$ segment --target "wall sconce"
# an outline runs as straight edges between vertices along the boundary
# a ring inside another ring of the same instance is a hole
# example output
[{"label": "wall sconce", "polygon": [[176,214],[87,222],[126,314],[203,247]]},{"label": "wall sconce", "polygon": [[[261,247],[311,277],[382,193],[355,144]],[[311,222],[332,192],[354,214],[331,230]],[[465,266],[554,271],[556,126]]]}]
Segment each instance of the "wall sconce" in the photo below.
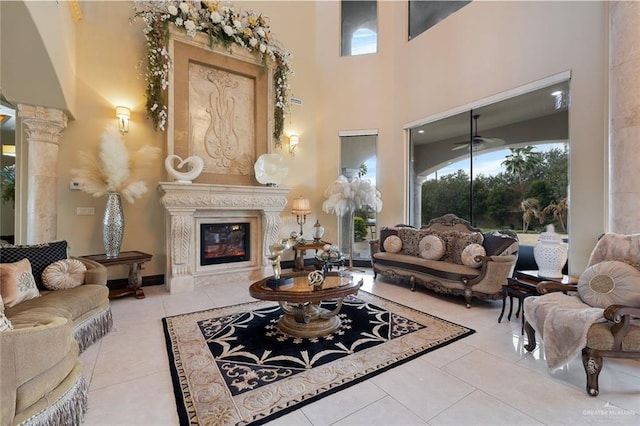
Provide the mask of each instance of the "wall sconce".
[{"label": "wall sconce", "polygon": [[129,107],[120,106],[116,106],[116,116],[118,119],[119,125],[119,129],[122,134],[128,133],[129,129],[130,111]]},{"label": "wall sconce", "polygon": [[297,218],[297,222],[300,226],[300,238],[303,234],[303,226],[306,221],[306,215],[311,213],[310,202],[307,198],[300,197],[293,200],[292,210],[292,214],[295,214]]},{"label": "wall sconce", "polygon": [[16,149],[15,145],[2,145],[2,155],[6,156],[15,157],[16,157]]},{"label": "wall sconce", "polygon": [[295,150],[299,142],[299,136],[294,134],[289,136],[289,153],[291,156],[295,156]]}]

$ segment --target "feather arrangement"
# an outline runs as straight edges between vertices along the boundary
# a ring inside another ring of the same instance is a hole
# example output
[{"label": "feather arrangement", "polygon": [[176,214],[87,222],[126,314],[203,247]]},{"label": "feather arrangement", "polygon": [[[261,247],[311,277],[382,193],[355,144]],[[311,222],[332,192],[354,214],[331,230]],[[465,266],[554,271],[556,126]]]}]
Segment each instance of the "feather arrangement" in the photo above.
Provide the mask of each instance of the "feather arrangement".
[{"label": "feather arrangement", "polygon": [[365,179],[355,178],[350,182],[345,176],[340,175],[336,181],[327,188],[324,195],[328,198],[323,204],[323,210],[327,213],[334,213],[338,216],[353,212],[364,207],[369,207],[378,212],[382,209],[382,205],[381,194],[369,180]]},{"label": "feather arrangement", "polygon": [[129,152],[118,130],[110,127],[101,137],[99,152],[95,155],[85,152],[79,153],[79,168],[71,170],[82,190],[97,198],[110,192],[119,192],[129,203],[133,203],[135,198],[140,198],[147,190],[147,185],[142,177],[152,164],[152,160],[159,156],[160,152],[159,148],[146,145],[132,153]]}]

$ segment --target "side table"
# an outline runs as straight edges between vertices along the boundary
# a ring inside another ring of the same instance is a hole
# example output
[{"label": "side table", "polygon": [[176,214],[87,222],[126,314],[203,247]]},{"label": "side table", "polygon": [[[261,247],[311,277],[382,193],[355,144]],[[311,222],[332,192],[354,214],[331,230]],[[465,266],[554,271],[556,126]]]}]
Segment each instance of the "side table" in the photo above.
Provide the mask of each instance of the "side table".
[{"label": "side table", "polygon": [[317,255],[318,250],[322,249],[325,244],[331,244],[327,242],[323,241],[308,241],[300,242],[296,243],[293,247],[294,251],[294,264],[293,271],[305,271],[304,260],[304,255],[306,254],[306,250],[314,250]]},{"label": "side table", "polygon": [[[577,278],[565,275],[561,278],[555,278],[539,277],[536,270],[523,270],[514,272],[514,277],[507,279],[507,284],[502,287],[502,294],[503,306],[497,323],[500,323],[504,314],[506,303],[506,298],[509,297],[509,311],[507,318],[510,322],[513,308],[513,299],[515,296],[518,300],[518,306],[515,315],[518,318],[523,307],[523,302],[526,297],[538,295],[537,288],[537,284],[544,281],[552,281],[560,284],[573,285],[579,283]],[[524,334],[524,313],[522,310],[522,321],[521,334]]]},{"label": "side table", "polygon": [[110,290],[109,295],[110,299],[134,294],[137,299],[141,299],[146,298],[142,289],[142,276],[141,271],[144,267],[144,263],[149,262],[153,255],[137,251],[126,251],[120,253],[118,257],[114,258],[109,258],[104,254],[88,255],[83,257],[98,262],[106,267],[120,265],[129,265],[128,285],[126,288]]}]

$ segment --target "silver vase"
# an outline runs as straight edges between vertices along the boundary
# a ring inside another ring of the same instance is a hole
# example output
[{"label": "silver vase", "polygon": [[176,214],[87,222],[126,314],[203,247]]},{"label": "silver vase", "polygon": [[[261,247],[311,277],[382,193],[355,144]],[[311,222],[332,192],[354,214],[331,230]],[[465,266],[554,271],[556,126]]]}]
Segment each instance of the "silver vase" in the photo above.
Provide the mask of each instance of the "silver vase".
[{"label": "silver vase", "polygon": [[103,241],[107,258],[116,258],[119,256],[124,230],[124,220],[121,197],[120,193],[110,192],[108,196],[103,219]]}]

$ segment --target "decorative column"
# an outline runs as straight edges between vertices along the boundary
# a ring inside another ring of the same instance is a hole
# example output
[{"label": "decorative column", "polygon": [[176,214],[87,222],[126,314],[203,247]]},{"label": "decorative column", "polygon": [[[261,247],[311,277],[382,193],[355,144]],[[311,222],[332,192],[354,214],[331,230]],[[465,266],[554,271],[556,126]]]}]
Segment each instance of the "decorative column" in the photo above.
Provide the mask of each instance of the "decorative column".
[{"label": "decorative column", "polygon": [[640,175],[640,158],[638,151],[640,136],[640,76],[640,3],[632,1],[609,2],[609,37],[610,41],[609,80],[610,97],[609,102],[609,231],[621,233],[640,233]]},{"label": "decorative column", "polygon": [[280,214],[281,210],[275,211],[262,210],[262,248],[263,246],[262,255],[262,264],[263,268],[270,265],[269,257],[270,255],[269,246],[278,241],[280,222]]},{"label": "decorative column", "polygon": [[40,243],[55,240],[57,236],[57,175],[60,135],[67,125],[67,116],[63,111],[56,109],[18,104],[18,116],[21,120],[23,133],[25,138],[22,152],[26,154],[27,161],[19,160],[21,165],[26,168],[26,173],[21,173],[26,179],[26,190],[19,195],[27,197],[26,204],[26,244]]},{"label": "decorative column", "polygon": [[172,240],[170,244],[171,249],[169,270],[168,271],[167,288],[172,294],[190,291],[193,291],[195,282],[192,274],[191,259],[195,256],[194,237],[195,230],[194,227],[193,214],[196,210],[193,208],[175,208],[171,210],[170,224],[171,228],[169,236]]}]

